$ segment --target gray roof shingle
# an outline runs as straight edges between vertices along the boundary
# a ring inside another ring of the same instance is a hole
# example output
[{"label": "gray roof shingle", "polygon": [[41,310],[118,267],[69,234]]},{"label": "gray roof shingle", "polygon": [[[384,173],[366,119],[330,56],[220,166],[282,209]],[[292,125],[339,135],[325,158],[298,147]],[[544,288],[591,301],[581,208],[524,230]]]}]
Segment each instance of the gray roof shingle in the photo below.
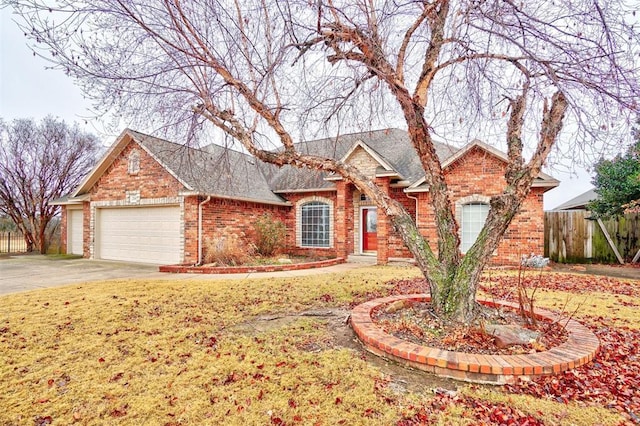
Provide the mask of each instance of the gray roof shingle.
[{"label": "gray roof shingle", "polygon": [[[118,155],[129,140],[123,136],[128,135],[144,148],[190,191],[205,195],[288,206],[289,202],[276,194],[290,191],[307,191],[321,189],[335,189],[334,181],[324,172],[311,169],[301,169],[290,166],[279,167],[262,162],[247,154],[214,144],[201,148],[194,148],[131,130],[126,129],[85,179],[72,194],[72,199],[60,202],[77,202],[80,196],[87,193]],[[406,131],[398,129],[385,129],[342,135],[335,137],[297,143],[295,148],[301,153],[342,160],[359,142],[386,167],[378,167],[379,172],[385,173],[385,168],[390,168],[391,174],[396,174],[410,185],[415,185],[424,179],[424,172]],[[459,150],[448,145],[435,142],[436,152],[442,163],[455,158],[466,148]],[[551,183],[558,182],[545,175],[540,175]],[[545,185],[550,187],[558,185]]]},{"label": "gray roof shingle", "polygon": [[[278,204],[284,204],[288,202],[276,194],[284,192],[335,188],[335,184],[330,180],[326,180],[327,173],[310,169],[303,169],[287,166],[278,167],[258,160],[247,154],[213,144],[200,149],[190,147],[129,130],[131,135],[189,188],[203,194]],[[398,129],[386,129],[343,135],[336,137],[296,143],[296,149],[301,153],[337,159],[343,159],[358,142],[363,143],[405,180],[412,184],[417,182],[424,177],[424,171],[406,131]],[[451,146],[436,142],[435,147],[437,155],[443,163],[454,156],[459,150]]]},{"label": "gray roof shingle", "polygon": [[587,204],[592,201],[598,198],[600,196],[595,192],[595,188],[593,188],[559,205],[553,209],[555,211],[566,210],[585,209]]},{"label": "gray roof shingle", "polygon": [[[297,150],[302,153],[342,159],[357,142],[362,142],[374,151],[381,157],[397,172],[406,180],[413,183],[424,176],[424,172],[406,131],[398,129],[386,129],[381,130],[341,135],[336,138],[330,138],[298,143],[296,145]],[[277,191],[332,188],[335,184],[324,180],[326,173],[308,169],[300,169],[289,166],[278,167],[268,164],[260,166],[270,183],[272,190]],[[445,144],[435,142],[436,153],[442,162],[453,155],[457,149]]]},{"label": "gray roof shingle", "polygon": [[194,191],[209,195],[271,203],[282,204],[287,202],[272,192],[266,179],[254,158],[246,154],[215,145],[210,145],[202,149],[193,148],[171,142],[137,132],[130,131],[135,140],[149,151],[175,176]]}]

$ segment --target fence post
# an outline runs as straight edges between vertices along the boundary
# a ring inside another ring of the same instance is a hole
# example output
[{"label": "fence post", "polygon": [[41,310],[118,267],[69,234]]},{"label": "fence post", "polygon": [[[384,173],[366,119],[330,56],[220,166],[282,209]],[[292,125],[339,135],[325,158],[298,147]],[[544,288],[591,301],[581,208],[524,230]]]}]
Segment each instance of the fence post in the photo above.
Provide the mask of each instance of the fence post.
[{"label": "fence post", "polygon": [[8,232],[7,247],[7,253],[11,253],[10,247],[11,245],[11,232]]}]

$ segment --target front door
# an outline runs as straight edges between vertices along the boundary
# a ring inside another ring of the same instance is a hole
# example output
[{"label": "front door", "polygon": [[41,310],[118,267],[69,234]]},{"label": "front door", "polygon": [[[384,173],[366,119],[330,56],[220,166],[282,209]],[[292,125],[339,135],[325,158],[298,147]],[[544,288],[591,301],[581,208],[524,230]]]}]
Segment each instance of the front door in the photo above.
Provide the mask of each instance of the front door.
[{"label": "front door", "polygon": [[377,251],[377,211],[375,207],[362,208],[362,211],[362,248],[363,252],[372,251]]}]

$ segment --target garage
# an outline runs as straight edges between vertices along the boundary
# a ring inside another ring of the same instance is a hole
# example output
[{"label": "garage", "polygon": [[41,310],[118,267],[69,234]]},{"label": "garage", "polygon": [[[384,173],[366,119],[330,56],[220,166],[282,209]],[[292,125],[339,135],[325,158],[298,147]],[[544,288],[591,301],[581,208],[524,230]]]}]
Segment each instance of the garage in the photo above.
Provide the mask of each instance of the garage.
[{"label": "garage", "polygon": [[158,264],[176,264],[181,262],[180,206],[162,206],[160,207],[102,208],[97,210],[96,233],[96,258],[112,260]]},{"label": "garage", "polygon": [[83,209],[67,209],[67,253],[79,255],[83,255]]}]

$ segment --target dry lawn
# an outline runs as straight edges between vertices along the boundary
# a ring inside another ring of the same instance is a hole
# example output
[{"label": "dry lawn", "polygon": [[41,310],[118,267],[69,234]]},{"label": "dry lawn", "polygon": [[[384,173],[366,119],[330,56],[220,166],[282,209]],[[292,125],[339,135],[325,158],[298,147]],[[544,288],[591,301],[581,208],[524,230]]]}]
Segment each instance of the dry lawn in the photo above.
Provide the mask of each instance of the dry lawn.
[{"label": "dry lawn", "polygon": [[[326,307],[339,307],[389,291],[388,279],[418,276],[418,269],[397,267],[368,267],[341,274],[281,279],[164,281],[124,280],[82,284],[0,297],[0,425],[93,424],[172,425],[226,424],[231,425],[299,424],[304,425],[390,425],[411,417],[434,397],[431,392],[400,391],[387,384],[392,378],[364,359],[360,352],[335,345],[324,319],[305,317],[267,331],[251,331],[241,324],[259,315],[296,312]],[[525,413],[542,417],[546,424],[618,424],[622,418],[614,411],[504,394],[500,389],[464,386],[460,393],[489,402],[507,402]],[[429,420],[438,424],[474,424],[470,409],[451,404]],[[599,315],[625,314],[625,320],[640,325],[640,320],[625,311],[608,310],[606,301],[597,301]],[[544,305],[554,307],[566,294],[545,293]],[[421,373],[415,373],[416,382],[425,380]]]}]

